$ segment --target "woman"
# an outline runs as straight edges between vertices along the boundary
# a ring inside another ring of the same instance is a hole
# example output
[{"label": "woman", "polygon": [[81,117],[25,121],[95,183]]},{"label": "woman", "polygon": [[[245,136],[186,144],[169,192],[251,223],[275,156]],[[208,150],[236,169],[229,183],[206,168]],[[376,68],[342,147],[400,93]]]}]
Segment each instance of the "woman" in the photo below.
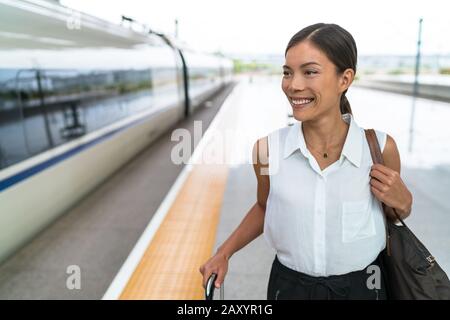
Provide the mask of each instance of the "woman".
[{"label": "woman", "polygon": [[[257,179],[257,201],[235,231],[219,248],[216,254],[199,268],[205,284],[212,272],[217,274],[216,287],[220,287],[227,272],[229,259],[233,254],[264,232],[267,241],[275,249],[277,254],[273,263],[268,286],[267,299],[386,299],[386,294],[383,279],[369,279],[379,265],[377,256],[386,247],[385,220],[380,201],[396,209],[404,220],[411,212],[412,196],[400,177],[400,157],[394,140],[384,132],[376,131],[386,165],[373,165],[368,144],[363,129],[355,123],[348,100],[345,95],[356,74],[357,48],[352,35],[338,25],[320,23],[306,27],[293,36],[286,49],[282,88],[293,109],[293,115],[298,122],[292,126],[279,129],[260,139],[254,144],[253,153],[255,161],[254,168]],[[395,220],[393,212],[388,212],[388,219]]]}]

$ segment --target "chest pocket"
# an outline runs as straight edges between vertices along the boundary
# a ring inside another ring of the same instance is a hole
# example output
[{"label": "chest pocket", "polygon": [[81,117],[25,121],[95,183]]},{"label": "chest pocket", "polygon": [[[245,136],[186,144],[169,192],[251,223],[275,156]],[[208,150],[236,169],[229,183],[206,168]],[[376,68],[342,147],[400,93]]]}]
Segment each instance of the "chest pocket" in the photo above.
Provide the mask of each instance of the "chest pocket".
[{"label": "chest pocket", "polygon": [[370,237],[375,235],[376,232],[373,214],[370,206],[371,200],[363,200],[361,201],[347,201],[343,202],[342,211],[342,241],[345,243],[351,242]]}]

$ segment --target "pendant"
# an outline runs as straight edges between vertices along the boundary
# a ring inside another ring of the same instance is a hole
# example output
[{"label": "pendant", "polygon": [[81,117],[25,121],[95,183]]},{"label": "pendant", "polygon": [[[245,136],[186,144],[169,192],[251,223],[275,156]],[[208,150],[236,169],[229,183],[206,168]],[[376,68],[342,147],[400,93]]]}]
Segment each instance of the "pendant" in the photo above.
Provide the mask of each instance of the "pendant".
[{"label": "pendant", "polygon": [[325,158],[329,157],[328,156],[327,153],[324,153],[323,156]]}]

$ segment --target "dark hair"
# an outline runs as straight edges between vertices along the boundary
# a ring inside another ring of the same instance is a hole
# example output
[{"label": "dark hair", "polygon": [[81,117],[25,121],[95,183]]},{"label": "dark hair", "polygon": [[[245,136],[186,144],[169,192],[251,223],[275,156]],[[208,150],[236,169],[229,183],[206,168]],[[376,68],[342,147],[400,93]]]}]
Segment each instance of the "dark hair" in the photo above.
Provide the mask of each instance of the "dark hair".
[{"label": "dark hair", "polygon": [[[309,41],[324,53],[333,63],[336,67],[338,75],[342,73],[349,68],[353,69],[356,75],[357,55],[357,48],[354,39],[350,33],[338,25],[334,24],[317,23],[304,28],[295,34],[290,40],[285,51],[285,56],[290,48],[305,40]],[[348,113],[352,114],[350,104],[345,95],[347,89],[341,94],[340,105],[341,114]]]}]

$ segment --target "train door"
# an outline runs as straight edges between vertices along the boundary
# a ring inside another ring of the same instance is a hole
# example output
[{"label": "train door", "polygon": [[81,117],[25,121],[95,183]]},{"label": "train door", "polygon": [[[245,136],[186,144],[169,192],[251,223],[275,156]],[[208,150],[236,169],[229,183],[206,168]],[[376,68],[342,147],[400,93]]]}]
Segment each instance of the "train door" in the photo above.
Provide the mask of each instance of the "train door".
[{"label": "train door", "polygon": [[188,117],[190,112],[190,105],[189,86],[189,77],[188,70],[185,58],[181,50],[179,48],[178,50],[182,61],[183,69],[183,79],[184,89],[185,109],[185,114],[184,112],[185,117]]}]

